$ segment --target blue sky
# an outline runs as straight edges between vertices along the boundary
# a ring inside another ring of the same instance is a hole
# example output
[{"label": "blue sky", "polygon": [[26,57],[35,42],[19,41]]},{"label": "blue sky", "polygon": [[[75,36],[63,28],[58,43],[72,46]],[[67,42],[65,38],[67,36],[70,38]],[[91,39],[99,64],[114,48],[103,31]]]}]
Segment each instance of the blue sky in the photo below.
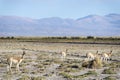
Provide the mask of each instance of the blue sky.
[{"label": "blue sky", "polygon": [[101,15],[105,15],[111,13],[115,13],[119,14],[120,12],[120,0],[0,0],[0,16],[15,16],[28,17],[36,19],[52,17],[70,18],[76,19],[82,17],[93,14],[94,16],[94,14]]}]

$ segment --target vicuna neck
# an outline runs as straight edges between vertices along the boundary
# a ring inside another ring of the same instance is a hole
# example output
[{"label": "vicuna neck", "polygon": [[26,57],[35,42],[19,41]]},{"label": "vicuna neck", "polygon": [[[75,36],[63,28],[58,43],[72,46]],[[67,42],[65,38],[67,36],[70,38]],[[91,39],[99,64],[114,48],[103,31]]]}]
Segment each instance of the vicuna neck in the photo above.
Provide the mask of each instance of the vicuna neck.
[{"label": "vicuna neck", "polygon": [[23,60],[23,58],[25,54],[24,50],[23,53],[21,57]]},{"label": "vicuna neck", "polygon": [[68,49],[66,49],[66,54],[68,51]]}]

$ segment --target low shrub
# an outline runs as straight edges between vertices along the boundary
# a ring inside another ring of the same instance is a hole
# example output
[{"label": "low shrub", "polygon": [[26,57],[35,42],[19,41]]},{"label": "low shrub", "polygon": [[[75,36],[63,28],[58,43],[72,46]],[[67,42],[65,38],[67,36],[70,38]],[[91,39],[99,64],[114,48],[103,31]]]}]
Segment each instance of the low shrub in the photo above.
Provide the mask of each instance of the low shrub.
[{"label": "low shrub", "polygon": [[115,68],[108,68],[110,69],[106,69],[101,73],[104,74],[116,74],[115,70],[113,69]]},{"label": "low shrub", "polygon": [[104,78],[102,79],[104,80],[117,80],[113,77],[109,76]]}]

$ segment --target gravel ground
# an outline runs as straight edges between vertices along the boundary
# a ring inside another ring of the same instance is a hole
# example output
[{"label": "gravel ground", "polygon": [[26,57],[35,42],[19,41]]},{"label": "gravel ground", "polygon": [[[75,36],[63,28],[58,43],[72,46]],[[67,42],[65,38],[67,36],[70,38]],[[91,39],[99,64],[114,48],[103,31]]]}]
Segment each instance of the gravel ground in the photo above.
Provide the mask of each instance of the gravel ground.
[{"label": "gravel ground", "polygon": [[[106,80],[102,78],[104,78],[110,76],[114,78],[116,79],[114,80],[120,80],[120,68],[119,70],[120,64],[120,45],[94,44],[84,44],[58,43],[48,43],[30,42],[0,42],[0,80]],[[103,66],[102,68],[98,69],[90,69],[82,68],[81,65],[82,62],[85,58],[86,53],[89,52],[95,53],[98,50],[100,54],[101,53],[106,52],[110,52],[110,50],[114,50],[113,51],[112,61],[104,62],[109,66]],[[21,56],[22,52],[22,48],[25,48],[26,54],[23,61],[20,65],[20,72],[16,72],[15,70],[15,66],[14,64],[12,70],[13,72],[11,73],[6,71],[6,66],[8,65],[4,62],[6,62],[6,57],[13,56],[13,55],[17,56]],[[111,68],[111,63],[116,63],[117,61],[117,67],[114,68],[116,72],[115,74],[102,74],[102,72],[106,69]],[[90,75],[78,78],[71,78],[71,76],[84,75],[84,74],[89,72],[90,71],[94,71],[98,74],[96,75]],[[65,49],[69,49],[67,55],[68,56],[64,59],[62,59],[60,53],[61,51],[65,51]],[[73,64],[77,65],[81,68],[72,68],[71,71],[67,72],[65,71],[67,70],[69,66],[65,67],[67,65],[71,65]],[[67,78],[66,75],[62,75],[59,73],[63,73],[67,74]],[[61,67],[63,69],[59,69],[61,65],[65,65]]]}]

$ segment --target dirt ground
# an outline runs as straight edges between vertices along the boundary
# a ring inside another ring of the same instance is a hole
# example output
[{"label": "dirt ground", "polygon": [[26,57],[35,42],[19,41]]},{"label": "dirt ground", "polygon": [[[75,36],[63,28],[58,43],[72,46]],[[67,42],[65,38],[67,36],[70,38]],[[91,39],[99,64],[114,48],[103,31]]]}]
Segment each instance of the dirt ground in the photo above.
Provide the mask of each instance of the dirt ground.
[{"label": "dirt ground", "polygon": [[[0,43],[0,80],[120,80],[120,45],[101,44],[83,44],[65,43],[49,43],[31,42],[7,42],[3,41],[1,42]],[[98,53],[109,52],[112,50],[113,50],[112,54],[112,60],[110,61],[103,61],[103,65],[101,68],[97,69],[95,69],[85,68],[80,65],[82,65],[82,61],[87,58],[85,56],[87,52],[92,52],[94,55],[98,49]],[[15,56],[21,56],[22,52],[24,47],[25,49],[26,54],[25,54],[23,62],[20,65],[20,72],[16,72],[15,67],[15,65],[13,65],[12,70],[12,72],[8,72],[7,70],[6,57]],[[61,51],[65,51],[65,49],[69,49],[68,50],[66,58],[62,58],[60,53]],[[105,70],[110,70],[107,72],[105,72]]]}]

